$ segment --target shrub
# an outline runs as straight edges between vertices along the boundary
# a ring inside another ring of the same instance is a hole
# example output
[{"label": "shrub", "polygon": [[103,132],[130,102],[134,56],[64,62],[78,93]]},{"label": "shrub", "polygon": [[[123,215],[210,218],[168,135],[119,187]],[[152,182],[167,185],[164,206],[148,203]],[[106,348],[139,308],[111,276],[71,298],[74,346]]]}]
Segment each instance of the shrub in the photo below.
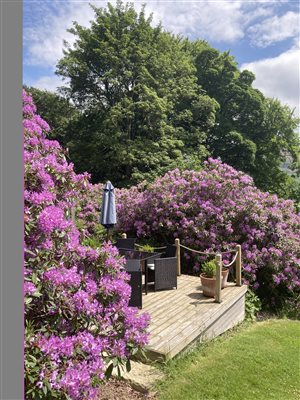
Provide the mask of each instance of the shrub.
[{"label": "shrub", "polygon": [[[124,189],[117,192],[118,229],[138,237],[155,239],[157,244],[163,245],[167,242],[173,242],[174,238],[180,238],[183,244],[202,251],[225,251],[240,243],[242,248],[244,284],[249,284],[264,302],[264,304],[279,309],[288,304],[293,309],[299,295],[300,279],[300,236],[300,215],[296,213],[293,201],[280,199],[275,195],[262,192],[254,186],[252,178],[219,161],[210,158],[201,172],[172,170],[148,186],[142,185],[128,189]],[[185,252],[186,260],[193,257],[191,253]],[[193,265],[199,268],[199,262],[194,260]],[[230,261],[230,256],[226,256],[224,262]],[[206,257],[200,257],[201,262],[205,261]]]},{"label": "shrub", "polygon": [[151,252],[149,253],[154,252],[154,247],[149,244],[144,244],[143,246],[142,244],[140,248],[138,248],[142,251],[149,252]]},{"label": "shrub", "polygon": [[202,271],[208,278],[214,278],[212,277],[216,276],[216,271],[217,265],[215,261],[216,260],[212,260],[204,263],[203,262]]},{"label": "shrub", "polygon": [[24,133],[24,170],[25,266],[24,270],[25,314],[25,399],[91,399],[95,396],[98,386],[105,378],[105,372],[111,370],[110,365],[126,364],[133,354],[147,342],[146,328],[150,317],[145,314],[138,316],[137,309],[128,307],[130,287],[127,283],[129,277],[122,269],[124,260],[118,256],[118,250],[107,242],[98,250],[82,245],[82,238],[89,236],[85,225],[80,230],[73,224],[70,214],[71,208],[82,208],[86,214],[81,216],[84,220],[90,205],[85,202],[92,187],[89,183],[87,174],[75,175],[72,164],[67,163],[65,154],[58,142],[46,139],[45,133],[49,130],[48,124],[38,116],[31,97],[23,91]]},{"label": "shrub", "polygon": [[247,320],[254,321],[256,318],[257,313],[261,310],[261,302],[258,296],[250,289],[246,292],[245,301],[245,317]]},{"label": "shrub", "polygon": [[100,216],[100,210],[102,198],[103,186],[102,184],[98,184],[94,185],[89,182],[87,182],[83,192],[78,200],[74,210],[76,218],[76,224],[80,229],[84,229],[87,236],[89,237],[93,235],[103,240],[105,236],[105,229],[101,226],[99,222]]}]

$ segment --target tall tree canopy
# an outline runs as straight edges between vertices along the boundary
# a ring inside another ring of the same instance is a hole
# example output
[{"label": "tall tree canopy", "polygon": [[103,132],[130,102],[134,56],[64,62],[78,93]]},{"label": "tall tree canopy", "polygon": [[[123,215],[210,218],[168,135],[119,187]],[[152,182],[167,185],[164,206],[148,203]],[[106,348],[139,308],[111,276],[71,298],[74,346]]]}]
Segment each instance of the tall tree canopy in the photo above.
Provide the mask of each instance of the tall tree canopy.
[{"label": "tall tree canopy", "polygon": [[89,29],[75,23],[71,31],[76,37],[75,47],[66,49],[63,57],[58,64],[57,73],[70,80],[70,85],[64,91],[84,113],[74,129],[70,142],[70,152],[77,161],[79,169],[89,169],[95,181],[113,177],[116,184],[125,185],[145,179],[150,179],[165,172],[173,166],[184,165],[195,159],[200,163],[207,154],[205,146],[206,134],[214,125],[217,102],[206,95],[197,82],[196,69],[188,52],[184,51],[185,41],[162,30],[161,26],[151,27],[151,18],[146,18],[144,9],[138,14],[132,5],[124,5],[119,2],[116,7],[109,5],[107,9],[94,8],[96,16]]},{"label": "tall tree canopy", "polygon": [[[298,122],[288,107],[281,105],[278,100],[269,99],[252,86],[255,76],[249,71],[239,71],[237,64],[229,52],[221,53],[202,40],[191,41],[171,34],[163,30],[161,25],[153,27],[151,17],[146,18],[144,7],[138,14],[132,5],[117,2],[116,6],[108,5],[106,9],[93,7],[96,16],[89,29],[75,23],[71,30],[76,40],[73,46],[66,44],[63,57],[57,65],[57,73],[70,82],[61,91],[71,99],[80,112],[69,124],[65,139],[78,172],[89,170],[95,183],[110,178],[119,186],[128,186],[143,180],[150,180],[175,166],[181,168],[198,169],[209,154],[221,159],[236,168],[250,174],[260,188],[274,192],[284,197],[300,198],[300,193],[293,176],[299,171],[299,139],[295,131]],[[284,163],[289,166],[286,171],[281,167]]]}]

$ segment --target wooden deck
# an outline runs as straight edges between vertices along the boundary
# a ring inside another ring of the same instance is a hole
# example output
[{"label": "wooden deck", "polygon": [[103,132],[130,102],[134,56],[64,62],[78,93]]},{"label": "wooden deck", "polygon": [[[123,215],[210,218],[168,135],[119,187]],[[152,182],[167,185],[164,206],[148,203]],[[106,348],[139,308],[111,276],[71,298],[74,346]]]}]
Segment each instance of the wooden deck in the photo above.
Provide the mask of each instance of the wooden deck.
[{"label": "wooden deck", "polygon": [[247,286],[243,286],[239,287],[232,284],[222,290],[222,303],[216,303],[213,298],[207,298],[202,295],[200,278],[186,275],[181,275],[178,279],[178,289],[154,292],[149,291],[147,295],[143,295],[143,307],[142,312],[149,312],[151,316],[151,321],[149,329],[150,335],[150,341],[147,350],[147,356],[160,362],[173,357],[196,341],[205,341],[215,337],[242,321],[245,314],[245,294],[247,290]]}]

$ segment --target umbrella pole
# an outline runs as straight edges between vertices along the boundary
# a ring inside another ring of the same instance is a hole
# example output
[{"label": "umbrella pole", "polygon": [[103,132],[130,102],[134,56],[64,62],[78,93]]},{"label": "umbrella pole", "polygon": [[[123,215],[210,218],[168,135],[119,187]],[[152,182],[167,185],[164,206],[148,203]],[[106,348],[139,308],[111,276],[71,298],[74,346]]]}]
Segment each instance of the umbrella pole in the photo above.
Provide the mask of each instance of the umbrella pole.
[{"label": "umbrella pole", "polygon": [[107,230],[107,240],[108,242],[111,238],[111,233],[109,227]]}]

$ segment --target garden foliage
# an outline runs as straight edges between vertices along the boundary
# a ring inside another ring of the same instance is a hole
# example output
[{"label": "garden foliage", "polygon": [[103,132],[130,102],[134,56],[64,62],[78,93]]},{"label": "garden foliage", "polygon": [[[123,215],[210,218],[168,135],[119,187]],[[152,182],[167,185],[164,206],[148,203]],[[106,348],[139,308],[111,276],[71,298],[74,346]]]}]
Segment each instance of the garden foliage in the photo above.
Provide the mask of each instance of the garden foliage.
[{"label": "garden foliage", "polygon": [[[70,123],[66,125],[61,115],[61,99],[56,96],[33,94],[51,120],[63,124],[57,137],[62,144],[70,149],[70,156],[78,172],[88,170],[92,175],[93,183],[112,180],[115,186],[128,187],[144,180],[151,181],[174,168],[199,170],[207,156],[219,157],[228,164],[252,176],[257,186],[285,198],[292,198],[300,202],[299,165],[300,140],[295,130],[299,122],[290,108],[273,99],[269,99],[256,89],[254,73],[246,70],[240,71],[236,59],[228,52],[223,53],[211,47],[206,41],[199,39],[193,41],[166,31],[161,25],[155,26],[144,7],[137,13],[133,3],[124,3],[118,0],[114,5],[109,4],[104,8],[92,7],[95,14],[89,27],[82,26],[75,22],[70,30],[74,37],[73,44],[65,43],[64,54],[58,63],[56,73],[66,80],[66,86],[60,90],[74,103],[76,113],[68,102],[65,115],[70,113]],[[49,111],[48,103],[52,106],[58,112]]]},{"label": "garden foliage", "polygon": [[94,249],[82,245],[82,239],[87,237],[93,226],[86,222],[80,230],[75,226],[70,217],[70,208],[81,209],[81,218],[83,222],[90,211],[86,194],[92,191],[87,174],[76,175],[72,164],[68,164],[65,154],[57,141],[48,140],[45,135],[49,130],[48,124],[36,114],[36,108],[30,97],[24,90],[23,94],[24,130],[24,163],[25,265],[24,269],[25,315],[25,399],[92,399],[110,366],[126,363],[135,352],[147,342],[146,328],[149,320],[148,314],[137,316],[137,309],[128,307],[130,288],[127,282],[129,276],[122,270],[123,260],[118,256],[117,249],[109,243],[104,244],[100,249]]},{"label": "garden foliage", "polygon": [[[120,231],[135,234],[139,237],[150,238],[160,244],[171,242],[178,237],[184,245],[200,250],[217,251],[231,249],[237,244],[241,244],[242,248],[244,283],[249,284],[266,304],[276,308],[287,307],[294,312],[299,311],[300,267],[300,215],[296,213],[293,201],[280,199],[275,195],[262,192],[254,186],[252,178],[217,160],[210,158],[201,172],[172,170],[151,184],[135,186],[130,189],[119,190],[117,194],[118,210],[118,227]],[[190,262],[197,271],[201,266],[196,258]],[[183,252],[187,261],[193,256],[191,252]],[[230,261],[230,257],[224,256],[224,262]],[[199,259],[204,262],[205,256]]]}]

